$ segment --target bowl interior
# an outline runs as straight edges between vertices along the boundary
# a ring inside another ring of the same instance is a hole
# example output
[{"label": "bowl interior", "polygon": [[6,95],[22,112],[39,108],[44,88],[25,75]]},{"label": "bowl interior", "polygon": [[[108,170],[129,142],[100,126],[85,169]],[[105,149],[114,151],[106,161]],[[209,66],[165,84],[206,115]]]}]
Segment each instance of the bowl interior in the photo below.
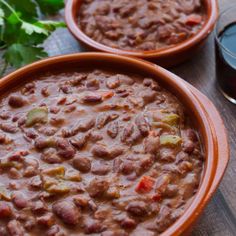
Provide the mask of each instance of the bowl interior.
[{"label": "bowl interior", "polygon": [[206,18],[205,23],[201,29],[197,34],[181,43],[171,46],[163,48],[157,50],[147,51],[135,51],[123,50],[109,47],[96,41],[89,37],[79,28],[78,23],[78,18],[79,10],[83,0],[68,0],[66,6],[65,17],[68,27],[71,32],[76,38],[95,50],[117,54],[124,55],[139,57],[143,58],[164,57],[175,54],[181,51],[184,51],[199,43],[205,39],[213,29],[215,23],[218,15],[218,9],[216,0],[203,0],[206,10]]},{"label": "bowl interior", "polygon": [[[203,176],[200,187],[191,204],[187,209],[182,217],[172,226],[167,230],[172,234],[178,235],[193,223],[202,209],[205,205],[204,199],[210,187],[215,175],[215,171],[217,162],[214,158],[215,153],[213,136],[210,127],[209,122],[199,103],[181,79],[162,68],[151,63],[131,58],[109,54],[99,53],[82,53],[50,58],[25,67],[3,78],[0,82],[0,91],[2,94],[14,87],[18,86],[22,83],[35,79],[40,74],[47,72],[53,72],[58,73],[67,70],[77,70],[87,68],[91,68],[99,67],[111,69],[120,73],[131,72],[156,79],[162,86],[171,92],[181,101],[200,134],[203,146],[205,150],[206,159]],[[179,227],[181,224],[181,230]]]}]

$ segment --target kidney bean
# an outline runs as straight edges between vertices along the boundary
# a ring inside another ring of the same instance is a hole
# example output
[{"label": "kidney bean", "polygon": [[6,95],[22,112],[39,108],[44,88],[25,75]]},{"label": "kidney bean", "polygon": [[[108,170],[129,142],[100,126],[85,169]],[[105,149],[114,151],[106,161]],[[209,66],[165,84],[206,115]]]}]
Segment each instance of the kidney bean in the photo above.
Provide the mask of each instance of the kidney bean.
[{"label": "kidney bean", "polygon": [[7,228],[10,236],[23,236],[25,235],[25,231],[23,227],[19,221],[15,220],[11,220],[7,225]]},{"label": "kidney bean", "polygon": [[0,201],[0,219],[4,219],[9,218],[11,217],[13,213],[11,208],[10,207],[7,203],[2,201],[1,203]]},{"label": "kidney bean", "polygon": [[126,232],[121,230],[114,230],[112,231],[108,231],[102,232],[101,236],[126,236],[130,235]]},{"label": "kidney bean", "polygon": [[74,138],[70,139],[70,143],[78,150],[82,149],[86,144],[86,143],[88,139],[88,135],[81,134],[79,135]]},{"label": "kidney bean", "polygon": [[88,103],[98,103],[102,102],[102,96],[100,94],[92,92],[88,92],[84,94],[81,99],[83,101],[81,102]]},{"label": "kidney bean", "polygon": [[94,198],[101,197],[102,197],[109,188],[109,184],[107,180],[100,179],[94,178],[89,184],[87,188],[87,190],[90,196]]},{"label": "kidney bean", "polygon": [[98,206],[92,199],[88,201],[88,206],[90,210],[94,212],[98,209]]},{"label": "kidney bean", "polygon": [[74,204],[79,207],[83,209],[87,207],[88,205],[89,199],[86,197],[78,195],[79,196],[75,196],[73,199]]},{"label": "kidney bean", "polygon": [[119,123],[117,121],[113,121],[115,122],[110,123],[107,128],[107,133],[110,137],[114,139],[115,138],[116,138],[119,132]]},{"label": "kidney bean", "polygon": [[29,82],[31,83],[28,83],[22,88],[21,93],[24,95],[29,95],[34,93],[35,91],[35,83],[33,82]]},{"label": "kidney bean", "polygon": [[[49,109],[50,113],[57,114],[59,113],[60,109],[58,106],[51,106]],[[50,122],[53,123],[52,119]]]},{"label": "kidney bean", "polygon": [[144,155],[142,159],[140,161],[138,166],[137,167],[136,173],[139,174],[140,174],[149,170],[152,166],[154,162],[154,159],[152,155]]},{"label": "kidney bean", "polygon": [[109,3],[104,2],[106,3],[101,3],[97,8],[96,10],[99,15],[107,15],[109,12],[110,11],[110,7]]},{"label": "kidney bean", "polygon": [[33,129],[29,129],[25,131],[26,136],[31,139],[34,139],[38,137],[38,135]]},{"label": "kidney bean", "polygon": [[181,193],[183,196],[184,200],[188,199],[193,195],[197,188],[199,184],[199,180],[197,176],[195,175],[197,174],[191,174],[191,173],[186,176],[181,189]]},{"label": "kidney bean", "polygon": [[12,167],[12,169],[11,167],[8,173],[9,177],[13,179],[20,179],[22,176],[21,172],[16,169],[17,168]]},{"label": "kidney bean", "polygon": [[106,86],[110,89],[115,89],[119,87],[120,85],[120,81],[119,76],[112,76],[108,78],[106,82]]},{"label": "kidney bean", "polygon": [[54,148],[50,148],[45,150],[44,150],[41,156],[41,159],[45,162],[51,164],[63,163],[61,162],[63,161]]},{"label": "kidney bean", "polygon": [[86,86],[89,90],[98,90],[100,87],[100,83],[98,79],[94,78],[90,78],[88,81],[87,79]]},{"label": "kidney bean", "polygon": [[66,159],[70,159],[73,158],[76,152],[74,148],[71,145],[68,140],[62,138],[58,138],[56,141],[56,146],[58,153],[58,155]]},{"label": "kidney bean", "polygon": [[136,117],[135,122],[139,130],[143,136],[147,136],[149,132],[150,128],[148,123],[144,116],[142,115],[140,115]]},{"label": "kidney bean", "polygon": [[140,98],[141,96],[145,104],[147,104],[151,103],[155,101],[157,95],[156,91],[150,90],[145,90],[140,93]]},{"label": "kidney bean", "polygon": [[157,227],[157,231],[161,233],[162,232],[172,224],[171,214],[171,210],[170,208],[166,206],[162,206],[155,223],[156,223]]},{"label": "kidney bean", "polygon": [[132,202],[131,202],[127,205],[125,209],[131,214],[135,216],[144,216],[148,214],[148,207],[146,203],[142,201],[134,201]]},{"label": "kidney bean", "polygon": [[101,144],[97,144],[92,148],[91,152],[93,155],[101,158],[109,158],[110,156],[110,154],[107,148],[107,146]]},{"label": "kidney bean", "polygon": [[109,173],[111,169],[110,168],[109,164],[107,164],[103,162],[93,162],[91,170],[92,173],[96,175],[105,175]]},{"label": "kidney bean", "polygon": [[174,162],[176,158],[174,151],[169,149],[163,148],[162,147],[159,151],[159,160],[169,163]]},{"label": "kidney bean", "polygon": [[57,130],[55,127],[43,127],[39,129],[38,128],[39,133],[41,133],[47,136],[52,136],[56,134]]},{"label": "kidney bean", "polygon": [[159,194],[165,193],[167,188],[168,188],[168,184],[169,185],[171,180],[171,176],[168,174],[164,174],[162,175],[157,179],[156,186],[155,185],[156,192],[161,193]]},{"label": "kidney bean", "polygon": [[161,91],[161,88],[157,81],[153,81],[155,80],[149,78],[145,78],[143,81],[143,85],[147,87],[149,87],[153,90],[157,91]]},{"label": "kidney bean", "polygon": [[178,188],[177,185],[169,184],[166,189],[164,193],[164,196],[170,198],[175,197],[176,196],[178,192]]},{"label": "kidney bean", "polygon": [[117,76],[119,79],[121,84],[129,85],[133,85],[135,83],[134,79],[126,75],[122,74],[117,74]]},{"label": "kidney bean", "polygon": [[24,228],[28,231],[31,231],[36,225],[36,223],[34,217],[28,217],[24,224]]},{"label": "kidney bean", "polygon": [[77,86],[81,84],[83,81],[87,79],[88,75],[83,73],[79,73],[81,74],[75,74],[72,79],[69,80],[69,84],[73,86]]},{"label": "kidney bean", "polygon": [[50,227],[53,225],[54,225],[55,221],[55,219],[52,213],[48,213],[40,217],[36,217],[38,218],[36,220],[39,225],[45,227],[49,228]]},{"label": "kidney bean", "polygon": [[85,222],[84,229],[85,234],[89,234],[100,233],[106,229],[106,228],[102,223],[97,220],[89,219],[88,218]]},{"label": "kidney bean", "polygon": [[59,201],[53,204],[52,208],[54,213],[66,224],[72,225],[76,225],[79,221],[79,219],[81,216],[81,215],[80,211],[76,207],[73,202],[68,202],[70,201],[62,200],[64,201]]},{"label": "kidney bean", "polygon": [[65,120],[66,119],[60,116],[56,116],[58,117],[51,117],[50,122],[51,125],[58,127],[58,126],[62,126],[64,124]]},{"label": "kidney bean", "polygon": [[1,123],[0,125],[0,129],[5,132],[14,134],[14,133],[18,132],[18,130],[17,126],[13,125],[15,124],[9,123]]},{"label": "kidney bean", "polygon": [[31,177],[30,186],[33,188],[41,188],[42,186],[42,182],[40,176],[36,176],[32,178]]},{"label": "kidney bean", "polygon": [[54,226],[50,227],[51,228],[47,231],[46,236],[64,236],[68,235],[63,231],[65,230],[63,230],[57,225],[52,225]]},{"label": "kidney bean", "polygon": [[126,126],[123,130],[123,131],[121,135],[121,140],[122,142],[126,142],[128,138],[130,138],[134,131],[134,126],[133,125],[130,125]]},{"label": "kidney bean", "polygon": [[0,118],[4,120],[7,120],[11,118],[11,113],[8,111],[3,110],[0,115]]},{"label": "kidney bean", "polygon": [[11,95],[9,98],[8,103],[11,107],[16,108],[18,108],[23,107],[26,103],[26,101],[22,96],[18,95]]},{"label": "kidney bean", "polygon": [[91,142],[95,142],[99,141],[103,139],[102,135],[98,132],[96,131],[91,131],[89,134],[89,139]]},{"label": "kidney bean", "polygon": [[124,160],[120,165],[119,169],[121,173],[123,173],[125,175],[129,175],[129,174],[133,173],[136,167],[134,162],[128,160]]},{"label": "kidney bean", "polygon": [[4,144],[6,141],[6,135],[4,133],[0,133],[0,144]]},{"label": "kidney bean", "polygon": [[103,128],[103,127],[111,121],[116,119],[120,116],[118,114],[114,113],[109,113],[103,112],[105,113],[101,113],[97,118],[96,123],[96,127],[99,129]]},{"label": "kidney bean", "polygon": [[61,83],[60,88],[59,90],[63,92],[64,94],[68,94],[72,93],[72,88],[67,84],[62,84]]},{"label": "kidney bean", "polygon": [[160,139],[157,135],[157,137],[150,135],[144,140],[144,147],[145,153],[148,153],[156,155],[158,153],[160,145]]},{"label": "kidney bean", "polygon": [[35,148],[39,149],[39,150],[51,147],[55,145],[55,143],[53,139],[51,138],[47,138],[43,137],[39,136],[41,137],[36,138],[34,144]]},{"label": "kidney bean", "polygon": [[26,208],[28,205],[28,201],[29,201],[25,195],[23,193],[19,192],[14,192],[12,196],[12,200],[14,204],[16,207],[21,209],[22,208]]},{"label": "kidney bean", "polygon": [[74,168],[79,170],[80,171],[85,173],[90,171],[91,167],[91,162],[89,158],[80,156],[76,156],[73,160],[73,164],[72,162]]},{"label": "kidney bean", "polygon": [[182,144],[183,148],[183,152],[184,150],[185,152],[190,154],[194,151],[195,147],[195,143],[191,141],[184,141],[183,146]]},{"label": "kidney bean", "polygon": [[32,202],[32,204],[31,209],[34,214],[42,214],[48,211],[48,208],[44,202],[40,200],[39,200],[35,202]]},{"label": "kidney bean", "polygon": [[122,220],[121,220],[120,224],[122,228],[127,229],[134,229],[137,225],[136,221],[133,219],[129,217],[126,217]]},{"label": "kidney bean", "polygon": [[1,227],[0,228],[0,236],[7,236],[8,234],[6,229],[7,228],[3,226]]}]

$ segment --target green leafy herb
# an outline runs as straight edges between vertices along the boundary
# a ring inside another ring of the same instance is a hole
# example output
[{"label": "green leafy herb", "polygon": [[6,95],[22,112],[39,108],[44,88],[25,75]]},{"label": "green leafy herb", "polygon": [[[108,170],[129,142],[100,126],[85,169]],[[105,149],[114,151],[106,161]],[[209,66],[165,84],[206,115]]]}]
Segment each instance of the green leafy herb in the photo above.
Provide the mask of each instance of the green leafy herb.
[{"label": "green leafy herb", "polygon": [[0,76],[3,75],[8,65],[18,68],[22,66],[47,56],[47,54],[41,45],[50,34],[58,27],[65,27],[65,23],[56,21],[47,20],[43,20],[44,15],[54,14],[64,7],[64,1],[62,0],[0,0],[0,50],[3,50],[2,56],[5,62],[4,66],[0,70]]},{"label": "green leafy herb", "polygon": [[54,14],[64,6],[64,0],[36,0],[36,1],[38,4],[42,13],[46,15],[53,14]]}]

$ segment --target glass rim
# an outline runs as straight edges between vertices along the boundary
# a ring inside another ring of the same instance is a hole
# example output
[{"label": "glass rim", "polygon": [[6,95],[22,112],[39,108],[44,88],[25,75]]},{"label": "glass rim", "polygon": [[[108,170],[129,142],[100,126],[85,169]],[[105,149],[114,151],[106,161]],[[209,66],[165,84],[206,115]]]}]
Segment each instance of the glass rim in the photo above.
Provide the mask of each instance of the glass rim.
[{"label": "glass rim", "polygon": [[[217,32],[218,26],[219,23],[223,15],[229,11],[233,9],[236,9],[236,4],[234,3],[223,11],[221,13],[219,16],[217,21],[216,24],[214,31],[214,38],[215,38],[218,45],[231,56],[236,58],[236,53],[235,53],[231,51],[220,42],[219,37]],[[235,24],[236,22],[236,16],[235,18]]]}]

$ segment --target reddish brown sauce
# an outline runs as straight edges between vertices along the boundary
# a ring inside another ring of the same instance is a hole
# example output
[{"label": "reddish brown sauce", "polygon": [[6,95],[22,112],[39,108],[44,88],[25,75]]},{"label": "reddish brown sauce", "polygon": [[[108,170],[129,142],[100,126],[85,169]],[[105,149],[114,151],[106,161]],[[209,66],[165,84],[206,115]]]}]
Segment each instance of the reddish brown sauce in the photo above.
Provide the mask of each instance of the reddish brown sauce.
[{"label": "reddish brown sauce", "polygon": [[114,235],[158,235],[174,223],[183,213],[198,189],[204,164],[204,154],[201,149],[197,131],[194,130],[192,123],[179,100],[152,79],[134,75],[119,74],[102,70],[86,71],[45,75],[6,94],[1,98],[0,107],[0,221],[0,235],[20,236],[29,235],[61,236],[66,235],[82,235],[86,234],[107,236]]},{"label": "reddish brown sauce", "polygon": [[105,45],[115,48],[127,50],[136,50],[147,51],[159,49],[178,44],[188,39],[197,33],[202,27],[206,18],[206,11],[205,6],[202,0],[131,0],[83,0],[80,9],[78,23],[83,32],[96,41]]}]

